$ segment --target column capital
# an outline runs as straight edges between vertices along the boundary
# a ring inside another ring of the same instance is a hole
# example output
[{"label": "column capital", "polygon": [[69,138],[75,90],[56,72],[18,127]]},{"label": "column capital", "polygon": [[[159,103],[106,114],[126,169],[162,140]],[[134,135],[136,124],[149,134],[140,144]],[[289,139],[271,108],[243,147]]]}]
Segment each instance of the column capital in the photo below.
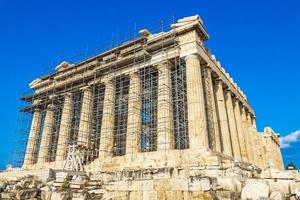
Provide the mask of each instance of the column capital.
[{"label": "column capital", "polygon": [[200,57],[198,54],[195,53],[193,54],[186,55],[184,58],[186,62],[188,59],[199,59]]},{"label": "column capital", "polygon": [[243,104],[241,104],[241,111],[243,115],[244,113],[246,117],[247,115],[247,113]]},{"label": "column capital", "polygon": [[213,80],[217,83],[222,82],[224,81],[219,77],[218,77]]},{"label": "column capital", "polygon": [[54,104],[50,103],[52,104],[48,104],[47,106],[47,110],[52,110],[50,111],[54,110],[55,107]]},{"label": "column capital", "polygon": [[161,62],[156,65],[156,68],[161,71],[162,69],[166,69],[170,70],[172,65],[171,64],[169,60],[164,60],[166,61]]},{"label": "column capital", "polygon": [[113,84],[114,84],[114,80],[115,79],[111,78],[105,77],[107,78],[103,78],[101,81],[102,83],[106,85]]},{"label": "column capital", "polygon": [[231,99],[233,99],[232,96],[232,90],[231,92],[230,88],[226,87],[223,89],[224,91],[225,98],[228,98],[230,95]]},{"label": "column capital", "polygon": [[132,70],[134,71],[130,71],[129,74],[130,77],[138,76],[140,74],[139,70]]},{"label": "column capital", "polygon": [[36,105],[42,102],[42,100],[40,99],[35,99],[32,101],[32,105]]},{"label": "column capital", "polygon": [[224,89],[225,92],[230,94],[232,97],[232,99],[234,99],[234,95],[233,94],[232,89],[229,85],[229,87],[226,85]]},{"label": "column capital", "polygon": [[81,86],[80,91],[85,91],[93,89],[92,88],[92,86],[90,85],[86,85],[82,87]]},{"label": "column capital", "polygon": [[36,107],[32,110],[35,112],[40,112],[42,110],[38,107]]},{"label": "column capital", "polygon": [[72,95],[72,93],[70,92],[66,92],[68,93],[64,93],[63,96],[64,97],[71,97]]},{"label": "column capital", "polygon": [[223,90],[224,90],[224,86],[223,88],[224,84],[223,80],[219,77],[217,78],[214,79],[214,80],[216,84],[217,87],[220,87],[221,84]]},{"label": "column capital", "polygon": [[206,64],[203,64],[204,69],[211,71],[212,71],[211,66],[210,67],[209,63],[204,63]]},{"label": "column capital", "polygon": [[232,101],[233,99],[233,103],[237,104],[238,102],[238,105],[240,101],[238,97],[234,96],[233,95]]}]

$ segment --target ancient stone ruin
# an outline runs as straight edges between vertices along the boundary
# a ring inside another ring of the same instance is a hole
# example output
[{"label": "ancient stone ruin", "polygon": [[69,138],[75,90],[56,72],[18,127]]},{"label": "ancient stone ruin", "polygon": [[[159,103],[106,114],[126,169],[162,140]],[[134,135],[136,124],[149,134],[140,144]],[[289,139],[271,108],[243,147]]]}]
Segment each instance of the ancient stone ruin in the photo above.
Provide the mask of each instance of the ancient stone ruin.
[{"label": "ancient stone ruin", "polygon": [[100,54],[75,64],[63,62],[56,67],[54,73],[39,78],[30,83],[30,88],[34,90],[33,94],[21,97],[23,101],[31,103],[20,110],[32,116],[30,129],[23,131],[27,134],[24,151],[23,164],[21,168],[10,168],[0,174],[0,187],[1,199],[85,200],[92,199],[118,199],[127,200],[186,199],[295,199],[300,189],[300,176],[297,170],[284,171],[282,156],[280,151],[279,134],[275,133],[270,127],[266,127],[262,133],[257,131],[256,126],[255,114],[248,102],[246,96],[218,61],[205,46],[208,35],[199,16],[194,16],[181,19],[171,25],[168,30],[158,33],[152,33],[146,29],[141,30],[139,37],[126,42]]}]

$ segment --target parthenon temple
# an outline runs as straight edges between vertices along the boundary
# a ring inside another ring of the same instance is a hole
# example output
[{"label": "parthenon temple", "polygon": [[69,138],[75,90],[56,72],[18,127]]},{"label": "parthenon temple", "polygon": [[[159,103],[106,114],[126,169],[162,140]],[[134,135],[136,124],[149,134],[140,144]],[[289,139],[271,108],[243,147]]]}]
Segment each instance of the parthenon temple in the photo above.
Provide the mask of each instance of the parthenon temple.
[{"label": "parthenon temple", "polygon": [[[199,177],[199,169],[205,176],[212,177],[220,176],[225,166],[239,166],[245,174],[256,173],[271,167],[278,170],[283,170],[283,162],[280,149],[279,134],[275,133],[270,127],[266,127],[262,133],[257,131],[255,112],[249,104],[246,96],[217,59],[204,44],[209,37],[199,16],[181,18],[171,25],[169,31],[153,33],[146,29],[140,30],[138,37],[88,59],[72,65],[66,61],[57,66],[54,73],[38,78],[30,83],[30,87],[35,93],[21,97],[21,100],[32,104],[21,108],[21,112],[33,114],[25,150],[22,171],[36,171],[45,169],[60,170],[82,171],[97,175],[114,174],[114,191],[136,191],[123,182],[143,181],[149,183],[156,180],[155,176],[159,174],[171,181],[175,179],[190,182],[190,177]],[[171,184],[173,190],[184,191],[186,186],[177,184]],[[151,186],[151,191],[157,191],[167,183]],[[137,173],[144,174],[136,179]],[[190,185],[188,191],[193,190]]]}]

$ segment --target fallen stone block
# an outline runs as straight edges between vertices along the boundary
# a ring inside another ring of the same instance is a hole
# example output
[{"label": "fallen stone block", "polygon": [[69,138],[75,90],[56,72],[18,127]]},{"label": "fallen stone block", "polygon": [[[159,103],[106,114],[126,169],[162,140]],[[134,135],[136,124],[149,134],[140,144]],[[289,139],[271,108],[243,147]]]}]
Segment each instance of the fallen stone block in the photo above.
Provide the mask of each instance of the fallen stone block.
[{"label": "fallen stone block", "polygon": [[92,190],[87,191],[91,194],[103,194],[107,191],[103,189],[95,189],[93,190]]},{"label": "fallen stone block", "polygon": [[88,200],[90,197],[88,192],[83,192],[81,193],[74,193],[73,196],[72,200]]},{"label": "fallen stone block", "polygon": [[69,200],[71,197],[70,193],[68,192],[70,191],[65,191],[63,192],[53,192],[51,195],[51,200]]},{"label": "fallen stone block", "polygon": [[36,198],[38,193],[38,190],[33,188],[34,189],[24,189],[16,191],[16,199],[21,199],[19,200],[25,199],[29,199]]},{"label": "fallen stone block", "polygon": [[286,198],[285,199],[285,194],[281,191],[273,191],[270,195],[270,199],[275,200],[285,200]]},{"label": "fallen stone block", "polygon": [[190,177],[189,182],[189,190],[194,191],[208,191],[212,189],[213,187],[211,179],[207,177]]},{"label": "fallen stone block", "polygon": [[1,192],[1,199],[16,199],[16,197],[14,193],[12,192]]},{"label": "fallen stone block", "polygon": [[266,183],[258,182],[260,181],[250,180],[252,181],[248,181],[246,185],[244,186],[242,190],[241,197],[242,200],[251,199],[256,200],[262,198],[267,198],[269,197],[269,193],[270,189],[268,185]]},{"label": "fallen stone block", "polygon": [[46,190],[42,191],[41,192],[41,200],[51,200],[52,191],[48,190],[50,191],[44,191]]}]

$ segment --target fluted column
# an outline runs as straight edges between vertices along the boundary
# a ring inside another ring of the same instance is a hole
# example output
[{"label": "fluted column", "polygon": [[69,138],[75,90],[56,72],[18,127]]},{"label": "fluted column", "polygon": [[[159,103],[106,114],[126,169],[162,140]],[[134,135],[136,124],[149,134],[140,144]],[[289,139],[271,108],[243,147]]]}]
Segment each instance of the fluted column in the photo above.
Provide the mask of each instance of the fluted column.
[{"label": "fluted column", "polygon": [[106,80],[104,84],[105,84],[105,91],[103,107],[103,113],[102,120],[101,133],[100,140],[99,153],[99,157],[100,159],[104,159],[112,153],[113,143],[114,124],[114,120],[115,112],[114,114],[115,100],[115,84],[113,80]]},{"label": "fluted column", "polygon": [[43,130],[42,134],[42,138],[41,140],[39,153],[38,158],[38,163],[41,164],[48,162],[49,153],[50,149],[50,142],[53,131],[54,119],[54,106],[51,104],[50,103],[47,107],[46,112]]},{"label": "fluted column", "polygon": [[34,112],[32,120],[31,127],[28,139],[26,151],[24,161],[23,167],[25,167],[31,164],[32,164],[35,155],[35,151],[37,147],[37,140],[39,136],[40,129],[42,118],[42,111],[39,109],[35,109]]},{"label": "fluted column", "polygon": [[243,124],[241,115],[241,111],[238,98],[237,100],[235,97],[233,100],[234,109],[235,119],[237,127],[237,131],[240,145],[241,156],[242,160],[246,162],[248,161],[248,157],[246,144],[245,135],[243,127]]},{"label": "fluted column", "polygon": [[265,139],[264,135],[260,134],[258,134],[259,141],[260,151],[260,159],[261,161],[259,166],[264,169],[265,168],[266,168],[267,161],[266,156],[266,150]]},{"label": "fluted column", "polygon": [[275,163],[276,165],[274,155],[273,140],[272,136],[270,134],[265,136],[266,142],[266,162],[268,167],[271,164],[274,168],[275,166],[276,168]]},{"label": "fluted column", "polygon": [[255,146],[256,145],[254,139],[254,134],[251,121],[251,117],[249,113],[247,111],[246,115],[247,117],[248,133],[248,138],[250,146],[249,150],[251,151],[252,157],[252,163],[255,164],[256,164]]},{"label": "fluted column", "polygon": [[284,165],[282,157],[281,148],[280,150],[280,145],[278,145],[277,148],[278,162],[278,169],[280,170],[284,170]]},{"label": "fluted column", "polygon": [[88,147],[89,139],[91,128],[92,107],[93,100],[92,97],[92,90],[90,86],[86,86],[88,87],[83,88],[83,94],[82,107],[80,117],[79,129],[78,136],[78,144],[83,146]]},{"label": "fluted column", "polygon": [[158,127],[157,138],[157,149],[160,150],[166,150],[173,149],[175,141],[174,140],[173,123],[173,119],[172,96],[171,73],[170,68],[171,66],[169,62],[165,62],[158,65],[157,68],[159,73],[158,78],[158,102],[157,123]]},{"label": "fluted column", "polygon": [[280,169],[279,154],[279,150],[278,152],[279,146],[276,141],[273,141],[273,149],[274,155],[272,155],[276,158],[274,158],[275,162],[275,165],[276,169]]},{"label": "fluted column", "polygon": [[203,88],[202,80],[201,71],[200,59],[198,55],[189,55],[185,57],[186,65],[186,74],[187,94],[187,98],[188,120],[189,140],[189,144],[191,149],[199,149],[199,147],[209,148],[208,141],[207,128],[206,119],[205,106]]},{"label": "fluted column", "polygon": [[221,132],[222,144],[224,154],[232,156],[232,147],[230,135],[229,125],[226,108],[225,101],[224,97],[223,84],[221,80],[217,80],[216,83],[216,94],[215,92],[216,97],[218,113],[220,128]]},{"label": "fluted column", "polygon": [[140,147],[141,147],[140,143],[141,125],[141,94],[140,77],[139,73],[135,71],[135,72],[130,73],[130,84],[129,88],[128,109],[127,129],[126,144],[126,154],[131,154],[135,153],[140,152]]},{"label": "fluted column", "polygon": [[240,144],[238,135],[237,126],[235,118],[233,104],[232,99],[231,92],[228,88],[225,92],[225,99],[227,111],[227,114],[229,122],[229,127],[231,135],[232,146],[233,150],[233,155],[236,159],[241,160],[241,155]]},{"label": "fluted column", "polygon": [[205,87],[206,95],[207,115],[208,120],[207,120],[209,124],[208,124],[210,135],[210,143],[214,143],[210,145],[214,151],[220,152],[222,151],[221,144],[220,134],[218,120],[216,106],[215,97],[214,92],[215,94],[213,83],[213,78],[211,74],[211,69],[207,65],[204,71]]},{"label": "fluted column", "polygon": [[71,93],[67,93],[64,97],[64,101],[61,119],[60,126],[59,134],[58,139],[58,143],[57,148],[56,157],[55,161],[61,165],[65,159],[68,146],[69,138],[71,129],[72,113],[72,97]]},{"label": "fluted column", "polygon": [[243,105],[241,106],[242,122],[244,134],[245,139],[246,143],[247,152],[248,160],[249,163],[253,163],[253,159],[252,144],[251,138],[248,136],[250,135],[248,127],[247,114],[245,109]]},{"label": "fluted column", "polygon": [[258,135],[256,125],[255,117],[252,115],[250,115],[250,124],[252,132],[253,151],[254,155],[254,160],[256,165],[259,166],[260,166],[262,161],[261,162],[260,152],[261,150],[258,139]]}]

